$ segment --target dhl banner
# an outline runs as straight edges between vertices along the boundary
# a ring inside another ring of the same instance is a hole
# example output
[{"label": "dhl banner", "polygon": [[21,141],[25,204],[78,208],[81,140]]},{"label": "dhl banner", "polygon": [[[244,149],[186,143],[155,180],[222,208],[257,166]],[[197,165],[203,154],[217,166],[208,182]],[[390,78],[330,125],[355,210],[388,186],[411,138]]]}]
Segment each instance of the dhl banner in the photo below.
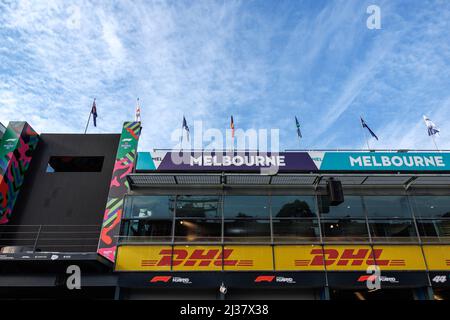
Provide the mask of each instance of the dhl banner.
[{"label": "dhl banner", "polygon": [[273,270],[273,262],[272,247],[268,246],[225,246],[222,251],[222,246],[174,246],[173,248],[170,246],[119,246],[117,254],[116,271],[153,271],[162,270],[185,271],[246,270]]},{"label": "dhl banner", "polygon": [[[356,245],[297,245],[261,246],[240,245],[232,246],[204,246],[200,245],[188,246],[124,246],[119,247],[117,252],[116,271],[241,271],[261,270],[292,271],[365,271],[369,266],[376,265],[383,271],[414,271],[427,270],[421,246],[407,245],[386,245],[382,246]],[[423,248],[430,270],[450,270],[450,246],[424,246]]]},{"label": "dhl banner", "polygon": [[423,249],[428,268],[429,270],[440,271],[446,270],[450,270],[450,246],[436,245],[431,245],[427,246],[423,246]]},{"label": "dhl banner", "polygon": [[301,246],[275,246],[275,258],[276,270],[296,271],[314,271],[322,270],[335,271],[362,271],[366,270],[368,266],[376,265],[382,270],[425,270],[425,263],[419,246],[378,246],[372,247],[368,245],[336,246],[332,245],[323,247],[319,245],[303,245]]},{"label": "dhl banner", "polygon": [[224,270],[238,271],[245,270],[274,270],[273,261],[273,252],[271,246],[225,246],[224,251],[229,250],[232,255],[230,258],[236,259],[236,263],[224,262]]},{"label": "dhl banner", "polygon": [[373,251],[379,251],[379,257],[376,253],[376,261],[381,270],[399,270],[403,271],[422,270],[426,270],[426,267],[422,251],[420,246],[406,245],[401,246],[374,246]]},{"label": "dhl banner", "polygon": [[[301,270],[312,271],[324,271],[323,256],[323,250],[321,245],[294,245],[290,246],[287,245],[283,246],[274,246],[275,264],[276,270],[293,271]],[[318,258],[321,261],[317,261]]]},{"label": "dhl banner", "polygon": [[167,262],[165,257],[167,256],[171,257],[172,251],[172,246],[119,246],[117,252],[117,256],[115,268],[118,271],[150,271],[154,270],[169,271],[171,270],[171,264]]}]

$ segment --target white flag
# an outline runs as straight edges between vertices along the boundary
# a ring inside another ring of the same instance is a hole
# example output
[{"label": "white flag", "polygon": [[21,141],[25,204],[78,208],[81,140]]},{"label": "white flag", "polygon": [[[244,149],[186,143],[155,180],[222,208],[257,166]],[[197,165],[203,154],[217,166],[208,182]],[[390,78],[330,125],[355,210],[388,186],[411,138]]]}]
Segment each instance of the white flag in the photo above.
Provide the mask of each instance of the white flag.
[{"label": "white flag", "polygon": [[423,118],[428,130],[428,135],[430,136],[435,135],[435,134],[440,132],[440,131],[437,127],[427,116],[423,115]]}]

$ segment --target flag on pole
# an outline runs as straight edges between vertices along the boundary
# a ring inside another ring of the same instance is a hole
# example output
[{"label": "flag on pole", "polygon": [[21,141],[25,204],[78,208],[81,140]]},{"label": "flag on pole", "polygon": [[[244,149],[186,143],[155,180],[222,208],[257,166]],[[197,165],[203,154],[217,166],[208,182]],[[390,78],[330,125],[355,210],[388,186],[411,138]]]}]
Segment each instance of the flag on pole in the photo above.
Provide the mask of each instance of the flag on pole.
[{"label": "flag on pole", "polygon": [[[182,130],[183,128],[186,132],[187,136],[187,141],[189,141],[189,128],[187,124],[187,122],[184,116],[183,115],[183,119]],[[183,132],[182,135],[183,137]]]},{"label": "flag on pole", "polygon": [[141,120],[141,111],[139,102],[139,98],[137,98],[137,104],[135,114],[135,120],[136,122],[140,122]]},{"label": "flag on pole", "polygon": [[365,122],[361,116],[360,118],[362,127],[367,129],[373,138],[374,137],[377,141],[378,139],[378,137],[376,135],[369,127]]},{"label": "flag on pole", "polygon": [[296,126],[297,130],[297,134],[299,139],[303,137],[302,136],[300,129],[300,124],[296,116],[295,117]]},{"label": "flag on pole", "polygon": [[97,110],[96,107],[96,99],[94,98],[93,104],[92,106],[91,113],[93,117],[93,121],[95,128],[96,126]]},{"label": "flag on pole", "polygon": [[435,135],[435,134],[440,132],[440,131],[434,123],[425,115],[423,115],[423,118],[428,130],[428,135],[431,136]]},{"label": "flag on pole", "polygon": [[232,138],[234,139],[235,133],[235,129],[233,116],[231,116],[231,120],[230,125]]}]

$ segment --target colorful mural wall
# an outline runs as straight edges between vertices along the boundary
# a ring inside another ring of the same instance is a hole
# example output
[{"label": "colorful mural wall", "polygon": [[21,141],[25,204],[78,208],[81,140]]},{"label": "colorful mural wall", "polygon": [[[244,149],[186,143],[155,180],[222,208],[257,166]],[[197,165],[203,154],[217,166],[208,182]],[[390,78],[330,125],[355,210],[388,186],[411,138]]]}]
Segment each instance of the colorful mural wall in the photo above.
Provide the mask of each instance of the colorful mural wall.
[{"label": "colorful mural wall", "polygon": [[115,253],[119,234],[123,208],[123,196],[128,193],[129,187],[126,177],[129,173],[132,173],[135,163],[138,142],[141,131],[141,126],[140,122],[125,122],[123,127],[112,175],[108,197],[106,206],[98,249],[98,253],[111,261],[115,261]]},{"label": "colorful mural wall", "polygon": [[4,224],[8,223],[11,217],[15,203],[24,180],[25,174],[29,167],[32,157],[33,151],[36,149],[39,138],[37,134],[27,122],[10,122],[3,136],[0,141],[0,224]]}]

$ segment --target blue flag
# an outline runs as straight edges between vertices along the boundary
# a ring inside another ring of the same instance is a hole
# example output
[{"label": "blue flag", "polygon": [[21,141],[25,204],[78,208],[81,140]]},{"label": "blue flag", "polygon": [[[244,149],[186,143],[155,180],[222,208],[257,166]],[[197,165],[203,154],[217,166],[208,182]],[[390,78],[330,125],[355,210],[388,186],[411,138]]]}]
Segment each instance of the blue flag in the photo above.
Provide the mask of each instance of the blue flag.
[{"label": "blue flag", "polygon": [[185,131],[186,129],[187,137],[187,141],[189,141],[189,128],[187,124],[187,122],[184,116],[183,117],[183,122],[182,127]]},{"label": "blue flag", "polygon": [[95,127],[96,127],[96,123],[97,113],[95,99],[94,99],[91,111],[91,113],[93,117],[93,122]]},{"label": "blue flag", "polygon": [[373,138],[374,137],[377,141],[378,139],[378,137],[376,135],[369,127],[362,118],[363,117],[360,117],[361,121],[361,123],[362,127],[367,129]]},{"label": "blue flag", "polygon": [[300,129],[300,125],[298,120],[296,116],[295,115],[295,119],[297,130],[297,134],[299,138],[302,138],[302,135]]}]

